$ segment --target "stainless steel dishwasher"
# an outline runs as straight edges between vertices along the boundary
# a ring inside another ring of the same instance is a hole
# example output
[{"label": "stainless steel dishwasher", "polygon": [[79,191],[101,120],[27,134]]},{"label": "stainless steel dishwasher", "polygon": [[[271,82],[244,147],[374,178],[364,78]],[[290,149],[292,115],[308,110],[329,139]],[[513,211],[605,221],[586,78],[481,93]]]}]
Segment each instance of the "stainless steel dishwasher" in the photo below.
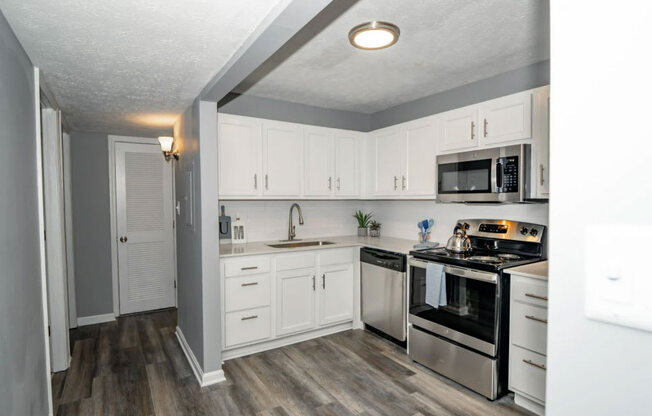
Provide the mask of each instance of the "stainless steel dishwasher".
[{"label": "stainless steel dishwasher", "polygon": [[361,292],[362,320],[368,329],[387,335],[405,347],[406,335],[406,255],[369,248],[362,248],[360,253],[361,269]]}]

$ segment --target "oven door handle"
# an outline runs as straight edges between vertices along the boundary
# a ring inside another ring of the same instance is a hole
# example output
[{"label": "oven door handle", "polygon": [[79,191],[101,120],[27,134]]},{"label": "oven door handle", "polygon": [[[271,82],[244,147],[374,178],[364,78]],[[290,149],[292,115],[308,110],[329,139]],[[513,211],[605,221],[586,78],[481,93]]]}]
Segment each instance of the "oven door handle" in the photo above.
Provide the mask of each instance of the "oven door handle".
[{"label": "oven door handle", "polygon": [[[444,265],[442,270],[446,273],[455,275],[466,278],[495,284],[498,282],[498,274],[494,273],[480,271],[454,266]],[[429,262],[413,258],[410,258],[408,262],[410,266],[425,269],[428,263]]]}]

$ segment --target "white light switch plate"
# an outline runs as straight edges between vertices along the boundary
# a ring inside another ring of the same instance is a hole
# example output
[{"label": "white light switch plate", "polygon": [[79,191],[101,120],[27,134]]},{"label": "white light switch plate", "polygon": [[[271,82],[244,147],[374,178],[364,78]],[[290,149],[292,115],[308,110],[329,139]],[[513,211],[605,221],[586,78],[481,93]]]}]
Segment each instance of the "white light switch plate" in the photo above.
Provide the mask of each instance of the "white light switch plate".
[{"label": "white light switch plate", "polygon": [[652,232],[652,227],[604,224],[588,226],[586,233],[585,271],[585,313],[589,318],[624,326],[652,331],[652,272],[648,266],[650,262],[645,252],[640,250],[640,237]]}]

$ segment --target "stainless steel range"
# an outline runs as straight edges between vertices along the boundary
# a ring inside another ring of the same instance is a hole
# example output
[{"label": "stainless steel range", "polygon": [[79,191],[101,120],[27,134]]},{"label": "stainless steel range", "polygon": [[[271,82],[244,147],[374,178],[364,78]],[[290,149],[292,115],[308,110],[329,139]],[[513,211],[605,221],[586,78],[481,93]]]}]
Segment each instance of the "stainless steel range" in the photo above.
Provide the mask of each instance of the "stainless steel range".
[{"label": "stainless steel range", "polygon": [[545,236],[547,227],[541,225],[503,220],[459,220],[455,230],[465,232],[471,242],[470,250],[460,253],[441,248],[409,252],[413,257],[409,259],[410,273],[409,320],[411,326],[409,332],[409,354],[412,359],[444,375],[493,400],[505,393],[507,389],[507,382],[509,311],[509,276],[503,269],[544,260],[546,256]]}]

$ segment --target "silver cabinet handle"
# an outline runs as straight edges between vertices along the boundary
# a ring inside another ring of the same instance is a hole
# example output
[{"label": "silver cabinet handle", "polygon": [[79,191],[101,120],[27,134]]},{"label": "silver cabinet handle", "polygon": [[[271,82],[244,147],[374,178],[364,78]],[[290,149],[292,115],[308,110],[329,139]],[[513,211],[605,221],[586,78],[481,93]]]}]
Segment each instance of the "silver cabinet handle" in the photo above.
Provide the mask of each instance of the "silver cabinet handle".
[{"label": "silver cabinet handle", "polygon": [[128,238],[125,236],[121,236],[119,239],[120,242],[124,243],[128,241]]},{"label": "silver cabinet handle", "polygon": [[250,266],[246,267],[241,267],[242,272],[243,271],[248,270],[254,270],[258,269],[258,266]]},{"label": "silver cabinet handle", "polygon": [[242,321],[254,319],[258,318],[258,315],[252,315],[250,316],[246,316],[241,318]]},{"label": "silver cabinet handle", "polygon": [[548,301],[548,297],[534,294],[530,293],[525,293],[525,296],[546,301]]},{"label": "silver cabinet handle", "polygon": [[265,174],[265,188],[266,190],[270,189],[268,187],[268,174]]},{"label": "silver cabinet handle", "polygon": [[397,176],[394,176],[394,190],[397,190],[398,189],[397,182],[398,179]]},{"label": "silver cabinet handle", "polygon": [[541,164],[539,165],[540,175],[540,185],[543,186],[544,184],[544,168],[543,164]]},{"label": "silver cabinet handle", "polygon": [[325,274],[322,274],[322,288],[325,289]]},{"label": "silver cabinet handle", "polygon": [[406,190],[406,177],[404,176],[402,176],[402,190]]},{"label": "silver cabinet handle", "polygon": [[328,180],[328,190],[332,190],[332,177],[329,177]]},{"label": "silver cabinet handle", "polygon": [[337,179],[337,186],[336,186],[338,191],[340,190],[341,186],[341,179],[339,176]]},{"label": "silver cabinet handle", "polygon": [[257,190],[257,174],[254,174],[254,189]]},{"label": "silver cabinet handle", "polygon": [[474,131],[475,127],[475,124],[472,120],[471,125],[471,140],[474,140],[475,139],[475,135]]},{"label": "silver cabinet handle", "polygon": [[312,277],[312,286],[314,292],[316,289],[316,277],[314,274]]},{"label": "silver cabinet handle", "polygon": [[525,318],[528,319],[543,323],[547,324],[548,322],[546,319],[538,318],[534,316],[530,315],[525,315]]},{"label": "silver cabinet handle", "polygon": [[543,370],[545,371],[546,370],[546,366],[545,365],[536,363],[528,359],[523,359],[522,361],[525,363],[533,366]]},{"label": "silver cabinet handle", "polygon": [[242,287],[253,286],[258,285],[258,282],[250,282],[248,283],[242,283],[241,285]]},{"label": "silver cabinet handle", "polygon": [[486,118],[484,120],[484,132],[483,134],[486,139],[488,133],[487,131],[487,128],[488,122]]}]

